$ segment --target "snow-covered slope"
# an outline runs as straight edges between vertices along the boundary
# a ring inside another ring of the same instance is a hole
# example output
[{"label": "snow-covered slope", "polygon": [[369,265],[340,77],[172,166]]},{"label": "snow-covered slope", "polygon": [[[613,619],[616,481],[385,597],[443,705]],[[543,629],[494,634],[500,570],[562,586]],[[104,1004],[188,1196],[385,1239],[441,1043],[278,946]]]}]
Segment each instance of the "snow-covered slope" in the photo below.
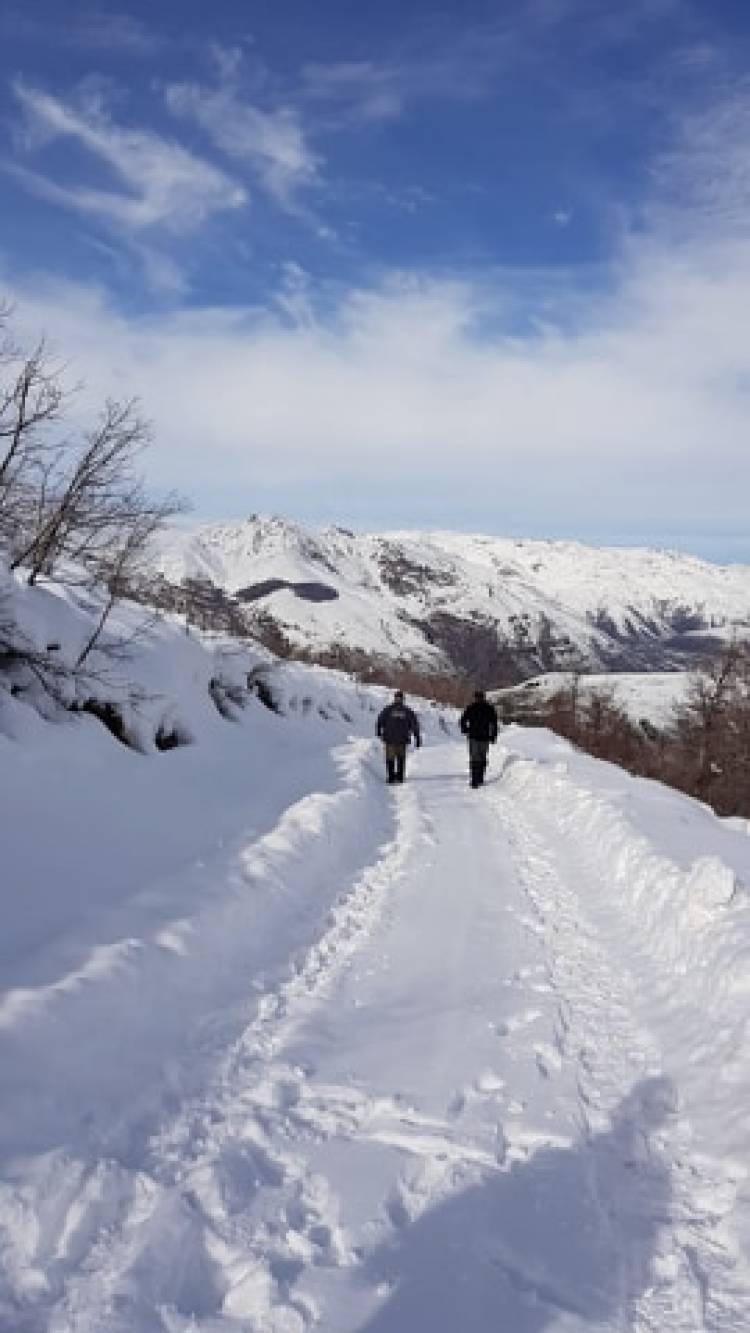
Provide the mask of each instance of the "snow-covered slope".
[{"label": "snow-covered slope", "polygon": [[[483,791],[470,790],[454,714],[420,705],[427,745],[410,759],[404,788],[386,788],[372,726],[386,694],[319,667],[279,663],[250,646],[192,633],[167,618],[97,683],[120,703],[141,750],[119,745],[97,719],[56,706],[43,721],[34,692],[0,690],[0,913],[0,1330],[4,1333],[485,1333],[746,1333],[750,1325],[750,897],[750,827],[576,752],[545,731],[505,730]],[[28,639],[72,660],[98,609],[79,597],[40,589],[10,592]],[[165,711],[179,719],[182,745],[160,754],[148,740]],[[111,631],[132,630],[137,609],[125,607]],[[262,671],[267,708],[247,686]]]},{"label": "snow-covered slope", "polygon": [[4,919],[12,928],[1,970],[0,1325],[4,1333],[353,1333],[491,1333],[500,1326],[530,1332],[744,1333],[750,1320],[748,975],[750,839],[688,800],[577,755],[549,735],[506,732],[485,791],[467,789],[463,748],[437,728],[398,792],[382,785],[378,758],[354,690],[320,671],[281,668],[298,707],[278,716],[256,703],[235,726],[217,719],[215,733],[168,755],[132,755],[98,731],[47,727],[17,743],[0,739],[0,763],[13,765],[15,800],[2,808]]},{"label": "snow-covered slope", "polygon": [[[2,771],[2,931],[0,935],[0,975],[6,984],[29,967],[37,978],[54,979],[60,938],[71,941],[63,947],[66,968],[81,953],[90,929],[100,945],[120,929],[119,906],[146,880],[156,880],[176,856],[181,867],[227,831],[233,833],[251,807],[253,820],[275,819],[283,805],[321,781],[324,767],[335,787],[339,768],[327,752],[350,735],[373,737],[376,715],[391,695],[380,687],[362,688],[343,674],[321,667],[279,662],[259,645],[187,629],[179,618],[166,616],[153,623],[142,607],[123,602],[111,617],[100,652],[94,652],[81,673],[72,668],[97,619],[102,601],[94,592],[51,585],[28,588],[0,569],[0,596],[7,620],[14,617],[16,639],[54,664],[55,673],[42,685],[43,673],[0,661],[0,767]],[[442,734],[446,710],[425,703],[420,706],[424,735]],[[101,719],[105,706],[117,713],[124,744],[115,739]],[[208,887],[198,874],[191,889],[200,899]],[[172,736],[174,747],[160,752],[158,736]],[[11,1005],[27,1003],[19,991]]]},{"label": "snow-covered slope", "polygon": [[[405,788],[386,787],[372,725],[386,694],[319,667],[274,663],[268,654],[164,621],[98,682],[119,703],[141,749],[119,745],[96,718],[55,707],[44,721],[36,693],[0,691],[0,914],[0,1333],[495,1333],[745,1333],[750,1326],[750,1028],[750,826],[580,754],[542,730],[505,729],[484,791],[470,790],[453,714],[420,704],[427,745],[410,760]],[[97,613],[96,601],[45,589],[10,589],[27,638],[73,660]],[[163,716],[179,718],[182,745],[161,754],[148,741]],[[139,610],[124,607],[111,632],[133,631]],[[267,707],[248,688],[261,671]]]},{"label": "snow-covered slope", "polygon": [[719,567],[670,551],[590,548],[571,542],[524,541],[441,532],[356,535],[337,527],[312,533],[281,519],[253,517],[244,522],[170,532],[160,543],[156,561],[167,579],[205,578],[238,597],[250,615],[270,616],[294,645],[322,655],[341,646],[393,661],[405,660],[431,670],[454,669],[496,685],[534,675],[541,669],[585,668],[653,669],[677,664],[700,649],[707,631],[719,638],[737,627],[750,629],[750,567]]},{"label": "snow-covered slope", "polygon": [[[674,722],[678,711],[687,701],[698,673],[684,671],[662,672],[654,671],[638,673],[593,673],[577,678],[577,687],[582,699],[595,691],[608,696],[636,723],[645,720],[660,730],[668,729]],[[559,691],[571,686],[575,678],[572,673],[561,672],[535,677],[519,685],[492,692],[491,697],[500,712],[520,720],[530,718]]]}]

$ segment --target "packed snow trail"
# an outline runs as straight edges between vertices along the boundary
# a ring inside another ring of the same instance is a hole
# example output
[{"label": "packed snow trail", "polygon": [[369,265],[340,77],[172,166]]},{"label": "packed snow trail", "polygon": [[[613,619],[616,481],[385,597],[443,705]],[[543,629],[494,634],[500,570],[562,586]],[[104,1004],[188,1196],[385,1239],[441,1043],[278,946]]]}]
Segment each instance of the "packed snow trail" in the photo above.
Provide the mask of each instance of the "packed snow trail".
[{"label": "packed snow trail", "polygon": [[[549,739],[526,757],[498,747],[486,788],[469,790],[464,748],[454,743],[428,746],[412,759],[404,788],[382,786],[379,755],[369,742],[354,742],[340,754],[342,792],[305,798],[258,841],[234,852],[250,867],[251,908],[235,888],[225,901],[216,889],[222,924],[196,946],[198,959],[224,960],[231,976],[202,990],[197,1036],[174,1047],[166,1087],[127,1040],[142,1040],[142,1015],[134,1024],[116,971],[100,984],[111,1000],[115,1062],[145,1079],[107,1134],[92,1070],[90,1131],[63,1114],[57,1139],[52,1115],[32,1116],[26,1149],[9,1162],[0,1198],[5,1286],[0,1302],[2,1333],[406,1333],[740,1333],[750,1327],[750,1274],[734,1227],[745,1182],[737,1129],[714,1158],[700,1112],[709,1097],[679,1047],[678,1034],[702,1020],[687,979],[667,1005],[659,940],[613,891],[617,863],[598,854],[618,832],[616,804],[579,789]],[[65,1000],[78,1038],[86,1041],[86,990],[16,1004],[41,1059],[46,1034],[65,1025]],[[647,876],[650,855],[626,829],[628,874]],[[194,925],[174,932],[174,950],[187,949]],[[188,988],[170,986],[164,1002],[188,1002]],[[155,998],[164,974],[146,962]],[[89,1008],[100,999],[93,975]]]}]

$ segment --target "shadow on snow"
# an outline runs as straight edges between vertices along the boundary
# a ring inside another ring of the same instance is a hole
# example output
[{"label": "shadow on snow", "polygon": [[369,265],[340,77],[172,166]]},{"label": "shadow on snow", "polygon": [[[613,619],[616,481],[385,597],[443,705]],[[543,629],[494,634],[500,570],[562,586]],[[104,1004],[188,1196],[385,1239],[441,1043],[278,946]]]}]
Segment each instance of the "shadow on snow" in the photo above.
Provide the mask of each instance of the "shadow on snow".
[{"label": "shadow on snow", "polygon": [[606,1132],[591,1134],[573,1148],[548,1148],[435,1205],[369,1258],[365,1276],[373,1284],[387,1283],[393,1292],[358,1333],[544,1333],[569,1333],[586,1328],[630,1327],[636,1301],[653,1282],[652,1264],[660,1232],[670,1219],[671,1192],[668,1165],[650,1138],[675,1110],[675,1091],[668,1078],[654,1077],[639,1083],[617,1109]]}]

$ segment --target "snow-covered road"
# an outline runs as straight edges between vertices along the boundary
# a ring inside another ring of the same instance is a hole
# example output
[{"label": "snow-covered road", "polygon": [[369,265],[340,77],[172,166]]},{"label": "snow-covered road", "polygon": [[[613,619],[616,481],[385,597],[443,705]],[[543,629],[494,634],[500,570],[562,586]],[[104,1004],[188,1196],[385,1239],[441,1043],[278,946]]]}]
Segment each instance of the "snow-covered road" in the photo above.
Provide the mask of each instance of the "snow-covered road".
[{"label": "snow-covered road", "polygon": [[511,730],[497,748],[485,790],[468,789],[464,748],[455,742],[429,744],[413,758],[404,788],[384,787],[375,743],[353,738],[331,751],[336,783],[293,800],[268,827],[236,836],[199,875],[212,886],[208,905],[190,888],[185,916],[153,926],[154,913],[139,906],[139,933],[97,946],[73,978],[8,991],[0,1007],[7,1085],[0,1130],[5,1158],[0,1186],[0,1327],[4,1333],[475,1333],[636,1333],[745,1333],[750,1326],[750,1262],[747,1194],[748,988],[750,840],[685,799],[575,755],[551,736]]}]

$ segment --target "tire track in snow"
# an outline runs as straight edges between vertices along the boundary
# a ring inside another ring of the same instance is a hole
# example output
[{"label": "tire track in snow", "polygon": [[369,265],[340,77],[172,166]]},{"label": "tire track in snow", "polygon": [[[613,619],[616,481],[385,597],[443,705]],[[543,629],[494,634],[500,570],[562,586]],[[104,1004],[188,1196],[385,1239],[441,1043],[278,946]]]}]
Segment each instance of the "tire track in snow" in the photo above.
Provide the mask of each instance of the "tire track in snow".
[{"label": "tire track in snow", "polygon": [[232,1048],[210,1090],[179,1110],[171,1123],[151,1141],[147,1169],[125,1174],[115,1162],[105,1167],[110,1192],[120,1197],[119,1215],[100,1227],[89,1223],[94,1234],[78,1272],[70,1278],[48,1325],[30,1323],[27,1328],[52,1333],[132,1333],[143,1326],[170,1333],[201,1329],[262,1329],[264,1333],[300,1333],[317,1319],[310,1301],[295,1296],[295,1277],[310,1265],[343,1265],[352,1261],[327,1182],[310,1171],[301,1155],[295,1153],[287,1116],[304,1096],[305,1072],[284,1063],[280,1054],[297,1027],[320,1002],[375,925],[423,829],[416,797],[408,788],[396,794],[396,836],[342,893],[326,917],[326,929],[297,962],[288,978],[260,998],[255,1015]]},{"label": "tire track in snow", "polygon": [[[590,898],[608,894],[608,886],[593,876],[585,855],[554,821],[554,789],[550,786],[549,801],[542,806],[495,791],[492,797],[517,866],[517,873],[550,952],[549,974],[558,1002],[556,1053],[575,1067],[583,1128],[591,1136],[609,1123],[609,1113],[632,1088],[645,1087],[647,1096],[628,1109],[632,1120],[631,1153],[623,1171],[619,1198],[612,1198],[612,1180],[606,1173],[590,1182],[600,1203],[602,1224],[620,1243],[622,1255],[620,1278],[623,1305],[632,1321],[623,1327],[646,1333],[743,1333],[750,1325],[750,1290],[735,1247],[721,1228],[722,1216],[729,1211],[734,1191],[725,1168],[699,1157],[692,1151],[690,1124],[679,1115],[678,1094],[664,1074],[664,1056],[653,1035],[638,1022],[637,982],[607,950],[584,909],[582,888]],[[631,1301],[627,1293],[644,1287],[632,1278],[647,1260],[638,1245],[638,1220],[649,1207],[648,1177],[654,1171],[668,1172],[671,1194],[669,1215],[658,1219],[661,1235],[644,1293]],[[540,1052],[545,1073],[550,1074],[545,1052]]]}]

